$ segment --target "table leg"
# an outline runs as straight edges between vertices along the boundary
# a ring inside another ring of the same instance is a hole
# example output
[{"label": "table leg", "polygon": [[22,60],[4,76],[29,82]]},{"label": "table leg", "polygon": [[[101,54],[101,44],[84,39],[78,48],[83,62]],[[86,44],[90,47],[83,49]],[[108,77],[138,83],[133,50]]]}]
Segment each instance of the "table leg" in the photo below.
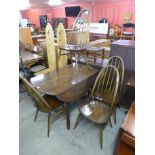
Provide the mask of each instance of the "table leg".
[{"label": "table leg", "polygon": [[69,107],[69,103],[65,102],[66,116],[66,122],[67,128],[69,131],[70,127],[70,116]]},{"label": "table leg", "polygon": [[96,64],[96,52],[94,52],[94,64]]},{"label": "table leg", "polygon": [[87,67],[90,69],[88,61],[86,57],[85,52],[88,52],[86,51],[82,51],[83,56],[85,60]]}]

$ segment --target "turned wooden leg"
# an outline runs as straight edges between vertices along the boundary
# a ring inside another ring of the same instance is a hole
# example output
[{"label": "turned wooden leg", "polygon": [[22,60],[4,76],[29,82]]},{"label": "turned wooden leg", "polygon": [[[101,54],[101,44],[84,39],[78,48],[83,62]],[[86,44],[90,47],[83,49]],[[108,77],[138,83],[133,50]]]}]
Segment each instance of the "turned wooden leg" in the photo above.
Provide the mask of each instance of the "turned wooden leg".
[{"label": "turned wooden leg", "polygon": [[111,118],[109,116],[109,120],[110,126],[112,128]]},{"label": "turned wooden leg", "polygon": [[49,113],[48,118],[48,138],[50,134],[50,127],[51,117],[51,113]]},{"label": "turned wooden leg", "polygon": [[[85,51],[82,52],[82,53],[86,63],[87,66],[90,70],[90,67],[87,59],[85,53]],[[87,52],[87,51],[86,50],[86,52]]]},{"label": "turned wooden leg", "polygon": [[94,64],[96,64],[96,52],[94,52]]},{"label": "turned wooden leg", "polygon": [[74,129],[75,129],[82,119],[82,114],[80,113],[79,112],[76,123],[75,124]]},{"label": "turned wooden leg", "polygon": [[116,106],[114,109],[114,122],[116,125]]},{"label": "turned wooden leg", "polygon": [[58,56],[56,69],[59,69],[59,63],[61,55],[61,48],[58,55]]},{"label": "turned wooden leg", "polygon": [[65,103],[66,117],[66,122],[68,131],[70,128],[70,118],[69,107],[69,103]]},{"label": "turned wooden leg", "polygon": [[102,134],[103,130],[103,124],[100,124],[100,146],[102,150],[102,145],[103,133]]},{"label": "turned wooden leg", "polygon": [[39,110],[37,108],[34,120],[35,123],[36,121]]}]

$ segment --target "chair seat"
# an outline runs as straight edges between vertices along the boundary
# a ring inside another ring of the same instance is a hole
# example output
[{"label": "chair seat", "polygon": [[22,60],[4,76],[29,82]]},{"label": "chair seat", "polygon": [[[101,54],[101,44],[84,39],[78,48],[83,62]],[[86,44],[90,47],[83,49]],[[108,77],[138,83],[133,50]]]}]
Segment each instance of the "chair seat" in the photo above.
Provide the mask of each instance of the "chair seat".
[{"label": "chair seat", "polygon": [[81,45],[81,47],[77,45],[67,45],[64,47],[58,47],[62,50],[65,50],[75,52],[79,52],[87,49],[87,47],[85,46],[82,47]]},{"label": "chair seat", "polygon": [[97,52],[102,51],[105,49],[102,47],[89,46],[87,47],[87,51]]},{"label": "chair seat", "polygon": [[134,33],[132,32],[123,32],[122,35],[127,36],[134,36]]},{"label": "chair seat", "polygon": [[45,69],[47,67],[40,65],[36,65],[38,66],[34,66],[30,68],[30,71],[34,73],[38,72]]},{"label": "chair seat", "polygon": [[[63,102],[58,99],[54,96],[48,95],[46,94],[42,96],[50,107],[51,107],[51,110],[55,110],[56,109],[62,105],[63,105]],[[45,105],[43,108],[44,113],[45,112],[49,112],[49,110]]]},{"label": "chair seat", "polygon": [[84,115],[87,118],[92,121],[96,123],[101,124],[105,123],[108,119],[109,115],[111,111],[110,112],[110,107],[104,103],[103,103],[99,101],[86,101],[88,102],[84,104],[79,107],[79,109],[80,113]]}]

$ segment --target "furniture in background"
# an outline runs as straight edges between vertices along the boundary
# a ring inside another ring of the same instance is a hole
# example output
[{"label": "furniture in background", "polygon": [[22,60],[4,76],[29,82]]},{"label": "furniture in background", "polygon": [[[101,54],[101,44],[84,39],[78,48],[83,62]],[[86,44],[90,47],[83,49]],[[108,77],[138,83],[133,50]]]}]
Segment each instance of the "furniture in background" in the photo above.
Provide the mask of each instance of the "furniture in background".
[{"label": "furniture in background", "polygon": [[87,49],[87,57],[89,57],[89,55],[93,55],[94,59],[94,64],[96,64],[96,61],[97,57],[101,57],[103,63],[104,55],[104,48],[102,47],[88,46]]},{"label": "furniture in background", "polygon": [[42,71],[36,73],[35,76],[49,72],[56,69],[57,62],[56,61],[57,57],[56,59],[56,54],[54,42],[54,35],[53,30],[50,24],[48,23],[46,27],[46,43],[44,45],[45,48],[43,49],[46,49],[46,56],[48,64],[48,68],[47,68],[43,70],[40,70]]},{"label": "furniture in background", "polygon": [[67,18],[51,18],[49,21],[54,31],[56,30],[60,22],[61,23],[62,23],[65,29],[67,28]]},{"label": "furniture in background", "polygon": [[[127,82],[131,74],[135,72],[135,41],[133,40],[118,40],[116,41],[111,43],[111,47],[110,56],[119,56],[123,59],[124,63],[124,83],[128,83]],[[122,105],[125,109],[126,108],[129,106],[126,104],[131,104],[130,96],[131,98],[132,99],[133,99],[132,94],[131,94],[127,92],[131,92],[130,90],[128,91],[128,87],[129,86],[125,85],[123,87],[123,95],[121,101],[121,107]]]},{"label": "furniture in background", "polygon": [[[86,54],[87,50],[87,46],[89,42],[89,30],[90,14],[89,10],[85,9],[81,10],[76,19],[73,25],[71,33],[68,36],[67,44],[65,46],[61,47],[59,47],[60,51],[59,49],[58,60],[58,65],[61,56],[66,55],[71,58],[71,62],[73,59],[77,63],[78,59],[79,61],[81,57],[83,57],[88,68],[89,68],[88,60],[87,59]],[[76,28],[76,36],[74,31]],[[62,51],[66,51],[66,53],[62,53]]]},{"label": "furniture in background", "polygon": [[39,15],[40,25],[41,28],[45,28],[47,24],[47,15],[41,15],[40,17]]},{"label": "furniture in background", "polygon": [[123,23],[121,35],[121,39],[129,39],[134,40],[135,36],[135,24],[133,23],[125,23],[124,25]]},{"label": "furniture in background", "polygon": [[113,39],[116,39],[117,40],[121,38],[121,33],[122,29],[121,31],[121,26],[120,26],[116,24],[114,27],[114,32]]},{"label": "furniture in background", "polygon": [[[34,45],[37,45],[41,42],[45,42],[46,41],[45,37],[46,39],[46,35],[44,34],[34,34],[36,35],[32,35],[32,38]],[[41,41],[39,40],[42,39]]]},{"label": "furniture in background", "polygon": [[103,39],[108,38],[110,25],[109,23],[90,23],[90,30],[91,36],[91,40]]},{"label": "furniture in background", "polygon": [[109,65],[102,69],[98,75],[95,81],[89,97],[83,101],[81,105],[79,107],[79,114],[76,122],[74,128],[77,126],[82,118],[82,117],[86,118],[91,121],[98,124],[100,128],[100,146],[102,150],[102,133],[104,124],[109,120],[111,125],[110,115],[112,114],[114,106],[115,101],[117,94],[119,83],[119,73],[116,67]]},{"label": "furniture in background", "polygon": [[[77,64],[73,63],[57,70],[52,71],[45,74],[37,75],[39,76],[31,78],[31,82],[33,86],[42,92],[46,93],[47,94],[55,96],[60,100],[66,103],[67,109],[68,112],[69,103],[77,101],[77,100],[86,95],[86,93],[91,87],[92,86],[98,72],[99,71],[93,68],[89,69],[88,69],[86,65],[82,64]],[[69,129],[70,127],[70,123],[69,112],[67,117],[68,119],[68,124],[67,128]]]},{"label": "furniture in background", "polygon": [[[67,43],[67,39],[66,34],[64,27],[62,23],[59,23],[59,24],[57,28],[57,32],[56,30],[57,34],[57,40],[56,53],[58,58],[58,54],[59,54],[61,49],[59,48],[63,48],[65,47]],[[65,66],[68,64],[68,59],[66,54],[65,56],[66,51],[61,51],[61,54],[65,53],[64,54],[64,55],[59,58],[61,59],[57,61],[57,69]]]},{"label": "furniture in background", "polygon": [[133,102],[125,118],[124,122],[121,127],[119,132],[118,139],[117,143],[116,150],[115,154],[118,155],[135,155],[135,103]]},{"label": "furniture in background", "polygon": [[117,93],[115,102],[114,111],[114,121],[116,125],[116,108],[120,105],[119,101],[120,103],[120,99],[122,96],[122,88],[124,80],[124,64],[123,59],[119,56],[114,56],[110,57],[108,61],[108,65],[112,65],[116,67],[118,69],[119,75],[119,84]]},{"label": "furniture in background", "polygon": [[88,46],[100,47],[104,48],[104,58],[107,59],[109,58],[110,54],[110,50],[111,40],[109,39],[97,39],[99,40],[91,41],[90,41]]},{"label": "furniture in background", "polygon": [[28,27],[22,27],[24,28],[19,28],[19,39],[24,46],[25,46],[25,49],[29,50],[33,49],[34,46],[31,34],[30,28]]},{"label": "furniture in background", "polygon": [[41,57],[43,56],[39,56],[39,55],[28,52],[21,52],[21,53],[19,61],[19,65],[21,65],[21,60],[22,58],[22,62],[25,63],[23,64],[27,66],[27,68],[29,68],[43,58]]},{"label": "furniture in background", "polygon": [[34,120],[35,121],[36,121],[38,112],[40,111],[41,112],[48,113],[48,128],[47,135],[49,138],[50,133],[50,129],[51,117],[54,117],[59,114],[63,112],[64,112],[67,117],[67,112],[65,108],[64,103],[56,98],[57,97],[51,96],[46,94],[42,96],[41,95],[26,79],[22,76],[19,77],[22,79],[22,80],[28,93],[30,94],[32,98],[35,102],[35,106],[37,110],[36,109],[36,114]]},{"label": "furniture in background", "polygon": [[111,47],[110,56],[119,56],[123,59],[124,63],[124,67],[125,71],[135,71],[135,41],[133,40],[118,40],[116,41],[111,43]]}]

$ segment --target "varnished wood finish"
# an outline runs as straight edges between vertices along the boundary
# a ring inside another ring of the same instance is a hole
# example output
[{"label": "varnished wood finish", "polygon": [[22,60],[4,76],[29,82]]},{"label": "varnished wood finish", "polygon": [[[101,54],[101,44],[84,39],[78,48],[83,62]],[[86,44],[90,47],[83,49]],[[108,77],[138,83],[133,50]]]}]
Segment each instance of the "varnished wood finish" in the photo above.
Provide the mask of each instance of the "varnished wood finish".
[{"label": "varnished wood finish", "polygon": [[[37,110],[36,113],[34,121],[36,121],[37,115],[39,111],[43,112],[48,113],[48,130],[47,134],[49,138],[50,129],[51,117],[54,117],[55,116],[63,112],[67,115],[68,115],[63,106],[63,102],[57,99],[56,97],[48,95],[41,96],[41,94],[26,80],[21,74],[20,77],[22,80],[24,84],[26,89],[31,96],[32,98],[35,102],[35,106]],[[51,112],[55,112],[55,113],[51,116]]]},{"label": "varnished wood finish", "polygon": [[[116,67],[112,66],[113,65],[109,65],[107,66],[101,70],[97,77],[95,81],[89,98],[82,102],[82,103],[79,107],[79,114],[80,112],[83,116],[91,121],[100,125],[100,146],[102,150],[102,132],[104,123],[105,123],[109,120],[110,122],[110,119],[109,118],[112,112],[116,96],[118,88],[119,80],[119,73]],[[78,117],[75,127],[76,127],[79,122],[79,117]],[[108,94],[108,98],[106,97]]]},{"label": "varnished wood finish", "polygon": [[129,77],[127,81],[127,85],[130,87],[135,87],[135,72],[132,72],[129,76]]},{"label": "varnished wood finish", "polygon": [[[67,55],[68,55],[72,58],[74,57],[77,63],[77,57],[81,56],[85,59],[85,63],[86,63],[88,68],[89,68],[88,59],[87,61],[86,52],[86,45],[88,45],[89,41],[89,31],[90,15],[90,11],[88,9],[84,9],[80,11],[73,25],[72,30],[68,36],[67,38],[68,38],[66,46],[60,47],[60,50],[58,58],[58,62],[59,64],[60,56]],[[62,50],[64,50],[68,52],[62,53]],[[82,22],[82,23],[78,21],[81,20]],[[76,28],[76,32],[74,31]]]},{"label": "varnished wood finish", "polygon": [[134,102],[133,102],[129,110],[121,127],[118,138],[118,142],[116,152],[117,150],[116,154],[119,155],[134,155],[135,153],[135,106]]},{"label": "varnished wood finish", "polygon": [[107,43],[110,44],[108,39],[97,39],[99,40],[91,41],[89,43],[90,46],[102,47],[106,46]]},{"label": "varnished wood finish", "polygon": [[21,66],[21,59],[22,59],[22,62],[28,67],[29,67],[37,62],[43,58],[42,56],[35,54],[34,54],[27,52],[21,52],[21,56],[19,57],[22,57],[19,59],[19,63]]},{"label": "varnished wood finish", "polygon": [[66,102],[70,102],[78,100],[81,97],[85,95],[85,94],[89,89],[92,86],[93,82],[94,81],[98,71],[97,70],[92,68],[90,69],[88,69],[86,65],[81,64],[77,64],[73,63],[57,70],[31,78],[31,81],[32,85],[41,91],[47,94],[56,96],[61,100]]},{"label": "varnished wood finish", "polygon": [[119,104],[120,99],[122,95],[122,87],[124,79],[124,64],[123,59],[119,56],[113,56],[111,57],[110,57],[108,61],[108,65],[112,65],[116,67],[118,69],[119,75],[119,83],[118,90],[115,103],[114,112],[114,121],[116,125],[116,108]]},{"label": "varnished wood finish", "polygon": [[118,40],[112,43],[112,45],[126,46],[129,47],[135,47],[135,41],[133,40]]},{"label": "varnished wood finish", "polygon": [[94,63],[95,65],[96,61],[97,56],[100,56],[102,59],[103,62],[104,54],[104,48],[102,47],[88,46],[87,49],[87,57],[88,57],[90,53],[94,55]]},{"label": "varnished wood finish", "polygon": [[129,110],[127,115],[122,126],[122,129],[129,134],[134,137],[135,137],[135,106],[134,101],[130,109]]}]

